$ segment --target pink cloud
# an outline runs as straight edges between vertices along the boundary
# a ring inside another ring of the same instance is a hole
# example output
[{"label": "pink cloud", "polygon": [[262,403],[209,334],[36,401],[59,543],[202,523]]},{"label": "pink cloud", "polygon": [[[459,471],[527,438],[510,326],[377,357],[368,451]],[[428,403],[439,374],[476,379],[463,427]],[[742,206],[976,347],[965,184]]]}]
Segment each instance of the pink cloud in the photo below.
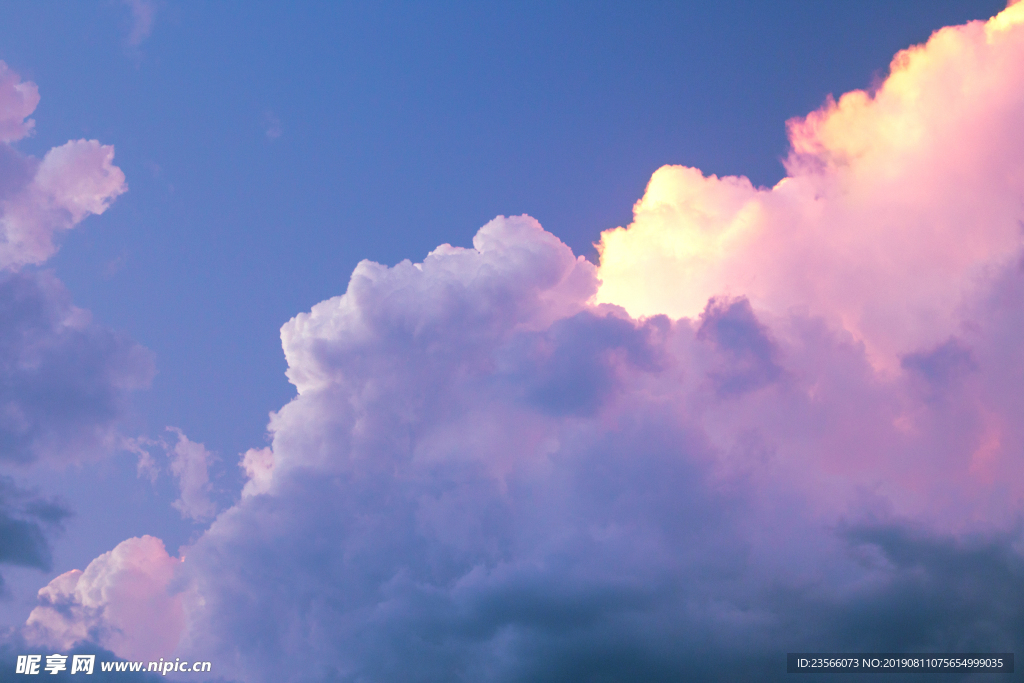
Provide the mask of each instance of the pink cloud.
[{"label": "pink cloud", "polygon": [[84,571],[73,570],[60,575],[39,591],[40,605],[33,610],[27,621],[25,632],[28,643],[65,651],[81,641],[94,643],[130,659],[151,661],[170,655],[176,647],[183,622],[182,595],[172,593],[170,586],[182,561],[168,555],[161,540],[149,536],[126,540],[110,551],[93,560]]},{"label": "pink cloud", "polygon": [[31,132],[32,122],[25,120],[40,100],[35,84],[23,82],[0,61],[0,308],[4,320],[0,340],[0,459],[28,462],[44,456],[53,461],[77,460],[114,450],[119,439],[115,425],[130,392],[148,385],[154,371],[151,354],[128,339],[95,323],[87,311],[74,307],[63,285],[49,273],[19,272],[24,266],[41,264],[56,252],[55,235],[74,226],[92,214],[102,214],[126,188],[122,171],[112,163],[114,148],[85,140],[72,141],[48,151],[41,160],[22,154],[8,144]]},{"label": "pink cloud", "polygon": [[1024,139],[1019,133],[1024,107],[1017,85],[1024,79],[1024,8],[1013,6],[991,20],[941,29],[926,44],[905,50],[894,57],[890,75],[876,92],[853,91],[804,118],[788,122],[792,148],[787,164],[789,176],[772,189],[754,189],[745,178],[704,177],[698,170],[672,166],[658,170],[637,206],[632,226],[604,232],[600,247],[602,288],[597,300],[624,305],[633,315],[697,316],[711,295],[747,296],[757,309],[782,315],[795,307],[825,316],[866,343],[875,365],[893,367],[899,354],[939,342],[957,331],[959,308],[986,277],[1013,259],[1022,243],[1020,194],[1024,191]]},{"label": "pink cloud", "polygon": [[35,84],[30,82],[21,82],[19,76],[10,70],[4,61],[0,61],[0,145],[19,140],[31,133],[35,122],[26,118],[35,110],[40,98]]},{"label": "pink cloud", "polygon": [[124,173],[112,163],[115,149],[92,140],[71,141],[48,151],[41,161],[20,154],[8,144],[29,134],[35,122],[25,119],[36,107],[40,98],[35,84],[23,82],[0,61],[0,199],[0,269],[17,269],[25,265],[42,263],[55,253],[54,235],[71,228],[91,214],[102,214],[114,199],[127,190]]},{"label": "pink cloud", "polygon": [[100,145],[97,141],[78,140],[50,150],[35,167],[33,175],[16,192],[0,200],[0,234],[5,239],[0,248],[0,268],[16,269],[24,265],[42,263],[57,251],[53,238],[58,232],[72,228],[90,214],[102,214],[115,198],[127,190],[123,172],[113,164],[114,147]]}]

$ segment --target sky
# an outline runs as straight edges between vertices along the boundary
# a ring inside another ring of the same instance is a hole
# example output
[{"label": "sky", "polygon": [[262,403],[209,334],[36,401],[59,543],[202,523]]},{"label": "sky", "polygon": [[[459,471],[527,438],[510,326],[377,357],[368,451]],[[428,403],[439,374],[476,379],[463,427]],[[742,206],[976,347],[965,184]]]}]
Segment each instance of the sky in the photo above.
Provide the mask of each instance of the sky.
[{"label": "sky", "polygon": [[82,652],[134,660],[208,660],[221,681],[585,681],[783,678],[786,651],[1013,652],[1024,632],[1024,434],[1019,426],[1024,384],[1024,6],[1001,2],[443,3],[191,4],[152,0],[9,4],[0,27],[0,659],[4,667],[21,653]]}]

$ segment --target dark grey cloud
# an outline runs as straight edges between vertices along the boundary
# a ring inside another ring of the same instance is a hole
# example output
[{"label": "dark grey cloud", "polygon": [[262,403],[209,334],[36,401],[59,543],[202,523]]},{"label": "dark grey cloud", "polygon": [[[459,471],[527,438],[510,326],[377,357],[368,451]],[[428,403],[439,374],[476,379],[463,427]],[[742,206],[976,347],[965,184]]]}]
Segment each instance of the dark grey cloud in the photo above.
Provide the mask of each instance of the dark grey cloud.
[{"label": "dark grey cloud", "polygon": [[[47,536],[60,528],[62,522],[70,515],[70,511],[58,501],[20,488],[8,477],[0,477],[0,565],[13,565],[37,568],[46,571],[50,570],[52,558]],[[3,579],[0,575],[0,591],[3,591]]]}]

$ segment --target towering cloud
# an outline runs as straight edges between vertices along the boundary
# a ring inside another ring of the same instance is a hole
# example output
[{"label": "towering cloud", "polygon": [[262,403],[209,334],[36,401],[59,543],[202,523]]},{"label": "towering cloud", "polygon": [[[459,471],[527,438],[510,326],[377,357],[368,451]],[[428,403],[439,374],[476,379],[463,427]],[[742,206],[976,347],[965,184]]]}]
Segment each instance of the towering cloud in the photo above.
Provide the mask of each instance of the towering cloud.
[{"label": "towering cloud", "polygon": [[631,226],[604,234],[598,270],[526,217],[498,218],[480,229],[470,249],[441,246],[419,264],[359,264],[344,293],[285,324],[281,338],[297,396],[271,418],[272,448],[248,451],[241,463],[251,479],[237,505],[220,514],[175,570],[184,614],[177,655],[214,660],[225,674],[245,681],[386,681],[781,680],[785,651],[1020,651],[1024,612],[1021,516],[1024,511],[1024,435],[1017,419],[1024,408],[1024,269],[1020,267],[1024,185],[1024,3],[990,20],[939,31],[928,44],[902,53],[876,93],[850,93],[791,126],[790,177],[772,189],[754,189],[746,179],[705,177],[697,170],[670,166],[655,173]]}]

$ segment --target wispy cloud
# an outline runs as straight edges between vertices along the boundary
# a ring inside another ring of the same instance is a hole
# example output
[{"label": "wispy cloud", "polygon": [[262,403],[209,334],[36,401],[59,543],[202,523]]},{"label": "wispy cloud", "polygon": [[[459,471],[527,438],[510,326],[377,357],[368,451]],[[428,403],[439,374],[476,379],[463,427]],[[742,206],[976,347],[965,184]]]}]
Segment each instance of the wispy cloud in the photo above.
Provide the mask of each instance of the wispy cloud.
[{"label": "wispy cloud", "polygon": [[264,115],[265,135],[270,140],[275,140],[281,136],[283,131],[282,132],[281,122],[277,116],[271,111],[267,111]]},{"label": "wispy cloud", "polygon": [[154,0],[123,0],[125,6],[129,8],[132,17],[132,21],[127,44],[132,47],[138,47],[150,36],[155,23],[157,8]]},{"label": "wispy cloud", "polygon": [[208,469],[214,457],[202,444],[190,441],[179,428],[168,427],[177,437],[177,441],[169,451],[171,472],[178,481],[180,496],[172,505],[185,517],[198,521],[208,521],[216,514],[216,507],[210,497],[212,487],[209,481]]}]

